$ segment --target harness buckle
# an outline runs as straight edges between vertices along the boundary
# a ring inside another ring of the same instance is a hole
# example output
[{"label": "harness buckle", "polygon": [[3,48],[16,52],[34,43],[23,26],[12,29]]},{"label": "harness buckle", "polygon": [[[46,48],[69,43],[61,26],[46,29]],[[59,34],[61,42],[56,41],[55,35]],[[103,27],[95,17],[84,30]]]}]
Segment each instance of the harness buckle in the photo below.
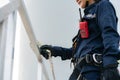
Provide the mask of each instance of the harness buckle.
[{"label": "harness buckle", "polygon": [[78,58],[76,62],[78,63],[76,64],[84,65],[88,65],[86,64],[91,65],[100,66],[101,65],[103,61],[102,60],[102,54],[94,53],[92,54],[86,54],[83,58],[82,56],[79,60]]},{"label": "harness buckle", "polygon": [[85,55],[85,62],[88,64],[93,64],[97,66],[100,66],[102,63],[102,54],[94,53],[93,54],[89,54]]},{"label": "harness buckle", "polygon": [[92,56],[94,62],[98,64],[101,64],[102,62],[102,54],[94,53]]}]

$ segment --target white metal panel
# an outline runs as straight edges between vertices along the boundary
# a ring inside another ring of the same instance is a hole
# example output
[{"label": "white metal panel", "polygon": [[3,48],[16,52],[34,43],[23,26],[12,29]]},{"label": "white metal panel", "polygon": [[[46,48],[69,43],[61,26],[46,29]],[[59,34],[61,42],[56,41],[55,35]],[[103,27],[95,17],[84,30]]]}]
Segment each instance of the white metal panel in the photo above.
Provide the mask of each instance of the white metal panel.
[{"label": "white metal panel", "polygon": [[6,41],[7,29],[6,31],[7,25],[7,20],[6,20],[1,23],[0,24],[0,80],[4,80],[3,79],[4,74],[3,76],[4,73],[4,69],[5,55],[6,45]]},{"label": "white metal panel", "polygon": [[[16,45],[16,48],[19,48],[18,50],[20,51],[16,54],[19,54],[18,59],[15,60],[17,60],[19,64],[18,63],[18,68],[19,70],[17,74],[18,74],[18,76],[17,80],[37,80],[37,71],[38,67],[37,69],[38,66],[37,61],[38,63],[36,56],[32,53],[34,53],[31,48],[30,45],[30,41],[28,37],[24,27],[22,23],[20,18],[18,18],[19,20],[18,21],[20,22],[17,22],[17,28],[19,28],[19,32],[17,32],[21,35],[15,35],[17,36],[21,39],[18,41],[17,41],[19,45],[18,47]],[[16,56],[17,58],[17,55]]]},{"label": "white metal panel", "polygon": [[13,58],[14,54],[14,42],[15,36],[16,24],[15,26],[16,22],[16,16],[15,18],[16,14],[12,13],[8,18],[8,24],[5,26],[7,26],[6,30],[7,28],[7,34],[6,43],[5,56],[4,69],[4,79],[2,80],[11,80],[12,78],[12,74],[13,64],[14,56]]},{"label": "white metal panel", "polygon": [[0,73],[1,78],[0,76],[1,79],[0,80],[11,80],[12,72],[13,57],[14,51],[14,42],[15,28],[14,24],[15,22],[12,15],[10,16],[9,16],[8,20],[3,21],[2,24],[3,22],[3,26],[0,27],[1,31],[0,35],[1,33],[1,39],[0,37],[1,41],[0,48],[1,52],[0,53],[0,57],[1,61],[0,62],[1,62],[0,69],[1,72]]},{"label": "white metal panel", "polygon": [[20,56],[19,58],[20,53],[19,55],[20,49],[20,37],[21,33],[20,35],[21,28],[22,27],[18,27],[18,24],[20,26],[22,24],[17,22],[20,22],[18,21],[19,17],[17,13],[16,29],[15,38],[15,43],[14,56],[14,63],[13,61],[14,65],[13,63],[13,69],[12,80],[18,80],[19,78],[19,70],[20,72],[19,65],[19,60]]},{"label": "white metal panel", "polygon": [[[15,22],[16,22],[15,18],[16,18],[14,13],[12,12],[11,11],[11,15],[3,12],[7,12],[7,9],[8,11],[12,9],[9,9],[11,7],[6,7],[5,9],[5,6],[3,10],[3,6],[10,1],[8,0],[9,1],[4,0],[6,1],[2,1],[1,5],[2,3],[1,9],[0,7],[1,12],[0,17],[1,15],[1,20],[3,20],[2,22],[0,21],[1,22],[0,31],[1,31],[0,34],[1,35],[0,38],[0,51],[1,49],[0,54],[0,60],[1,58],[0,63],[1,63],[0,68],[0,80],[11,80],[12,78],[12,69],[13,61],[14,47],[14,43],[15,29]],[[1,14],[5,14],[5,16],[3,15]],[[4,2],[6,3],[3,3]]]}]

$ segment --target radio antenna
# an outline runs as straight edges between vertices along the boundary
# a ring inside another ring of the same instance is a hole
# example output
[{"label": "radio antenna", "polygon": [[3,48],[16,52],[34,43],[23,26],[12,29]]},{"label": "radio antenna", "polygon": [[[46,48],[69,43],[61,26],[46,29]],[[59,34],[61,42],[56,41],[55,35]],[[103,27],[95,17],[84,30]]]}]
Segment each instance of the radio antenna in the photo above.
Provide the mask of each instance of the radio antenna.
[{"label": "radio antenna", "polygon": [[82,21],[82,17],[81,10],[79,7],[79,11],[80,19],[79,21],[81,22]]}]

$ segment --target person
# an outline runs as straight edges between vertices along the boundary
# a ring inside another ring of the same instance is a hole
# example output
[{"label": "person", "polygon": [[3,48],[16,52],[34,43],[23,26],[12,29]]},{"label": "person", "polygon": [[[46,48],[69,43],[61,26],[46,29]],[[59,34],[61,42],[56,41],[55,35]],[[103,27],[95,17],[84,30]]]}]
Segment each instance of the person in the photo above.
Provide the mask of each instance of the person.
[{"label": "person", "polygon": [[118,62],[117,62],[120,57],[119,44],[119,35],[117,31],[117,24],[118,20],[114,7],[110,1],[108,0],[76,0],[76,1],[80,7],[84,9],[84,16],[83,16],[81,21],[80,22],[80,29],[79,29],[77,34],[73,39],[73,43],[72,47],[68,48],[66,48],[58,46],[46,45],[42,45],[39,50],[40,50],[41,55],[42,55],[47,59],[49,58],[48,54],[50,53],[46,50],[50,50],[51,52],[51,56],[58,57],[56,56],[60,56],[62,60],[71,59],[73,60],[71,60],[75,65],[74,69],[69,79],[70,80],[114,80],[120,80],[120,78],[119,73],[117,68],[118,66]]}]

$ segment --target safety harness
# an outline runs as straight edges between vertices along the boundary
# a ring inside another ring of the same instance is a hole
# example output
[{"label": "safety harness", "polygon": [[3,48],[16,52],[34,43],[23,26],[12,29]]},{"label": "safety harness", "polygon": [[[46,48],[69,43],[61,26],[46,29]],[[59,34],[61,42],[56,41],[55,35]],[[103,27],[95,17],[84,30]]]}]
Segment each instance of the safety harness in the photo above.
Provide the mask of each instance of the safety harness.
[{"label": "safety harness", "polygon": [[102,54],[94,53],[92,54],[86,54],[85,56],[78,59],[76,59],[76,63],[82,65],[90,65],[101,66],[102,64]]}]

